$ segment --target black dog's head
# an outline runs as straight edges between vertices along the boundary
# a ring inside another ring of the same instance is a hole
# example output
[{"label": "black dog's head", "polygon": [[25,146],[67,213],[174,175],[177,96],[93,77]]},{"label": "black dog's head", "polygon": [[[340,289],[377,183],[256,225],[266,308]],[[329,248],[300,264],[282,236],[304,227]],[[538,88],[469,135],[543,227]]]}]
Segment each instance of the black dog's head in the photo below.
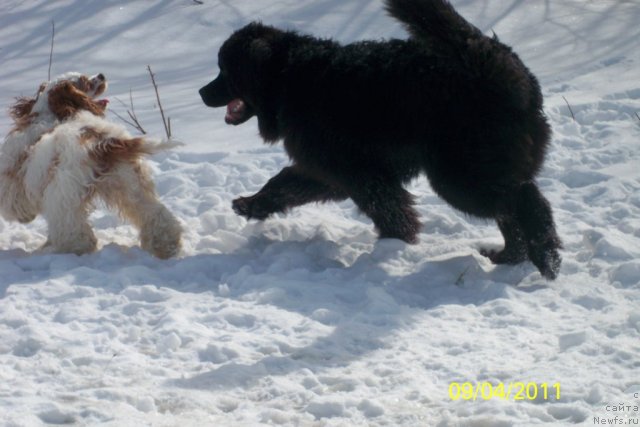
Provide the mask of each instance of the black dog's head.
[{"label": "black dog's head", "polygon": [[277,78],[277,70],[282,67],[281,55],[276,54],[283,49],[281,41],[285,33],[277,29],[257,23],[252,23],[237,31],[228,38],[221,47],[218,55],[219,75],[211,82],[199,90],[200,95],[204,103],[210,107],[217,107],[228,106],[225,118],[226,123],[236,125],[243,123],[255,115],[261,120],[273,110],[269,104],[273,102]]}]

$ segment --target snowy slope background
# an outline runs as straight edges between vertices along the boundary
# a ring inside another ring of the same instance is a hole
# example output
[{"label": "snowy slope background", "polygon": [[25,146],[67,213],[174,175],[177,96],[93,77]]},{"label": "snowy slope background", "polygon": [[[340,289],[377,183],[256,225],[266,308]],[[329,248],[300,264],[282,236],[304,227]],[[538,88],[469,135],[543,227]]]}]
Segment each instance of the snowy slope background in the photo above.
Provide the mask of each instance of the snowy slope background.
[{"label": "snowy slope background", "polygon": [[[216,50],[231,31],[253,20],[345,41],[406,36],[400,25],[385,15],[380,0],[201,0],[122,1],[82,0],[2,0],[0,8],[0,129],[5,135],[11,125],[6,111],[15,96],[32,95],[47,75],[52,19],[56,26],[53,76],[70,70],[107,75],[112,110],[125,115],[130,89],[140,120],[151,134],[164,135],[146,65],[151,65],[156,74],[163,106],[183,147],[150,159],[160,197],[184,224],[184,248],[179,258],[161,262],[139,248],[135,230],[101,207],[91,216],[102,248],[88,256],[38,254],[47,230],[41,218],[26,226],[0,220],[0,426],[83,425],[132,426],[380,425],[439,426],[593,425],[594,417],[638,419],[634,411],[612,411],[610,405],[639,405],[640,376],[640,3],[635,0],[453,0],[460,12],[486,32],[494,31],[518,52],[542,83],[555,140],[538,183],[553,205],[559,231],[565,244],[561,274],[555,282],[545,282],[531,264],[495,267],[477,253],[481,244],[503,244],[496,226],[453,211],[434,195],[424,177],[411,185],[424,226],[418,246],[393,240],[377,241],[372,224],[349,202],[304,207],[261,223],[244,221],[231,211],[231,199],[254,192],[289,161],[280,146],[265,147],[258,137],[255,119],[238,128],[224,125],[224,109],[207,109],[196,92],[217,74]],[[451,382],[560,383],[561,399],[451,401],[447,390]]]}]

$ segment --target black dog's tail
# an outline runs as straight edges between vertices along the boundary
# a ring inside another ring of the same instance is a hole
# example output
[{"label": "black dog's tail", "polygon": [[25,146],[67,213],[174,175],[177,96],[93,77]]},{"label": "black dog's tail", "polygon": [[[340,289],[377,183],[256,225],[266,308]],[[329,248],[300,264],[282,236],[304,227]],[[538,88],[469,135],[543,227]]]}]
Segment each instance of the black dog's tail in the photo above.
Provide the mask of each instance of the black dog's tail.
[{"label": "black dog's tail", "polygon": [[418,40],[428,44],[437,49],[442,48],[458,48],[466,44],[468,40],[483,37],[482,32],[458,14],[448,0],[385,0],[386,10],[394,17],[403,23],[412,37]]},{"label": "black dog's tail", "polygon": [[458,69],[463,71],[468,80],[476,80],[477,84],[487,87],[491,94],[502,99],[501,104],[519,111],[542,110],[542,96],[537,80],[509,47],[501,43],[496,36],[492,38],[485,36],[480,30],[458,14],[448,0],[385,0],[386,10],[394,17],[403,23],[414,40],[429,47],[431,52],[444,54],[451,61],[458,62]]}]

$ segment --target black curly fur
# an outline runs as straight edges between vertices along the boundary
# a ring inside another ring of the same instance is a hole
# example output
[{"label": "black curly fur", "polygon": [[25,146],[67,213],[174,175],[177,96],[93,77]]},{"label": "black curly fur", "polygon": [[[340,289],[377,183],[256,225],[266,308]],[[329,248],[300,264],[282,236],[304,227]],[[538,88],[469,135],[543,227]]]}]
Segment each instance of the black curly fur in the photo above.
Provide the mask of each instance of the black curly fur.
[{"label": "black curly fur", "polygon": [[550,138],[550,129],[543,111],[539,83],[511,49],[496,39],[487,37],[457,14],[448,2],[441,0],[387,0],[386,5],[391,14],[406,24],[412,37],[407,40],[366,41],[345,45],[255,23],[234,32],[219,51],[220,76],[200,90],[204,103],[215,108],[241,98],[245,107],[233,121],[237,125],[256,115],[260,132],[266,143],[281,140],[294,165],[283,170],[255,195],[234,201],[235,212],[250,218],[265,219],[268,215],[310,202],[351,198],[373,221],[381,237],[392,237],[415,243],[420,226],[411,196],[402,186],[424,171],[436,193],[457,209],[474,216],[496,219],[506,241],[503,252],[482,251],[496,263],[517,263],[529,258],[547,279],[556,278],[560,263],[560,241],[555,230],[551,209],[533,181],[541,167]]}]

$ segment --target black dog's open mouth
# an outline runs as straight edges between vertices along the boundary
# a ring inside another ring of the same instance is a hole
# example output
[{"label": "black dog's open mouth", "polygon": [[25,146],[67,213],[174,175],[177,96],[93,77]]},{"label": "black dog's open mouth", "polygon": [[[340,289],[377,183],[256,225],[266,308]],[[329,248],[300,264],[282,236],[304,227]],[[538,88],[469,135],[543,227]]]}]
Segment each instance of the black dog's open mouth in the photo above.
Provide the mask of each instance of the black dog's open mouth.
[{"label": "black dog's open mouth", "polygon": [[240,98],[236,98],[231,101],[227,104],[227,111],[225,117],[225,122],[228,124],[237,125],[242,123],[248,120],[253,114],[249,106]]}]

